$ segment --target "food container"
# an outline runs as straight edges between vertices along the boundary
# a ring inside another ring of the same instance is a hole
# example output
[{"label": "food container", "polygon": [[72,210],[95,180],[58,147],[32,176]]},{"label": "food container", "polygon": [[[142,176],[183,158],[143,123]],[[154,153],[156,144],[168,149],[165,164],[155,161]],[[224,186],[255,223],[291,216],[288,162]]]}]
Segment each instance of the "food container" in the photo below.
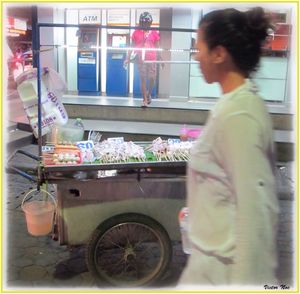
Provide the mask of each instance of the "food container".
[{"label": "food container", "polygon": [[54,151],[50,153],[45,153],[43,156],[43,160],[45,165],[77,165],[82,163],[82,160],[81,151],[77,146],[69,145],[55,145]]},{"label": "food container", "polygon": [[81,153],[80,149],[76,146],[68,145],[56,145],[54,150],[53,159],[54,164],[61,164],[65,165],[66,164],[70,165],[79,164],[82,162]]},{"label": "food container", "polygon": [[66,125],[62,126],[56,126],[56,130],[52,130],[55,134],[55,138],[53,138],[53,142],[59,144],[65,142],[69,142],[76,143],[74,142],[82,141],[84,137],[84,130],[73,125],[70,124],[72,123],[67,123]]}]

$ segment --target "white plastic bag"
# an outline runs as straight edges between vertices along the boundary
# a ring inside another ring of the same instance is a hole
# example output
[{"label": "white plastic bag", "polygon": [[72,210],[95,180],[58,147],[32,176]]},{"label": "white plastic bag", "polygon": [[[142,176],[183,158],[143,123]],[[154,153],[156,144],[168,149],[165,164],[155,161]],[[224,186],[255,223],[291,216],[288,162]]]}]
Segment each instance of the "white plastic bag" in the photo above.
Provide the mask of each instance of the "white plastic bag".
[{"label": "white plastic bag", "polygon": [[[41,103],[42,119],[41,123],[42,129],[42,136],[50,132],[55,125],[63,125],[67,123],[68,119],[67,113],[61,101],[61,97],[66,90],[66,84],[56,71],[46,67],[42,69],[41,78]],[[33,68],[18,76],[16,81],[18,85],[17,89],[24,108],[35,136],[38,137],[38,101],[37,78],[37,69]]]}]

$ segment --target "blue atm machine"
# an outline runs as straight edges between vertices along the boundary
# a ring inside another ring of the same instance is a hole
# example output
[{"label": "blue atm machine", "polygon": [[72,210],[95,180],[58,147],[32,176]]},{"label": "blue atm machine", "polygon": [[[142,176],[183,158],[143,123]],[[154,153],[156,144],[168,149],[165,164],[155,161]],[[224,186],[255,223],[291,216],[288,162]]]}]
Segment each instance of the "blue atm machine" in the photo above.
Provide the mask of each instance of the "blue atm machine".
[{"label": "blue atm machine", "polygon": [[126,50],[120,48],[125,48],[129,43],[129,33],[127,34],[108,34],[107,43],[108,47],[112,47],[112,49],[108,49],[107,56],[107,61],[106,84],[106,96],[121,96],[128,97],[129,89],[129,73],[128,75],[129,70],[124,68],[123,65],[127,54]]},{"label": "blue atm machine", "polygon": [[78,86],[78,93],[82,95],[100,95],[101,90],[100,85],[100,52],[97,47],[100,45],[100,29],[81,29],[80,32],[81,32],[78,41],[78,80],[77,78]]}]

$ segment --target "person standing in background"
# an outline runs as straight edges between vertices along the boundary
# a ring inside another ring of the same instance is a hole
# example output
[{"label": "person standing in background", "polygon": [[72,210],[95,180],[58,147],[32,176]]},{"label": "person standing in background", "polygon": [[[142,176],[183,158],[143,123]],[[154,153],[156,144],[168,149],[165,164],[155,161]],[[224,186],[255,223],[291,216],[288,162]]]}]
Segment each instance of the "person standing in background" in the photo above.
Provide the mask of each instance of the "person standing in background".
[{"label": "person standing in background", "polygon": [[275,180],[275,165],[272,123],[262,98],[258,95],[256,86],[251,80],[251,75],[258,67],[263,45],[272,26],[262,8],[258,7],[244,12],[233,9],[216,10],[204,15],[199,24],[196,46],[197,52],[194,58],[199,62],[200,68],[207,83],[218,82],[223,94],[211,112],[206,125],[191,151],[187,174],[187,205],[189,209],[189,220],[188,229],[191,246],[191,254],[179,282],[179,287],[196,286],[257,286],[261,289],[266,285],[277,285],[276,274],[277,260],[276,239],[279,208]]},{"label": "person standing in background", "polygon": [[[152,26],[153,18],[149,12],[143,12],[140,16],[139,21],[139,25],[142,29],[134,30],[132,37],[132,47],[138,48],[139,50],[134,51],[135,55],[135,63],[137,61],[140,78],[141,85],[141,89],[143,100],[142,107],[147,107],[147,105],[151,103],[151,95],[154,85],[156,77],[157,67],[156,63],[144,63],[144,61],[156,61],[157,59],[161,60],[161,56],[159,51],[150,49],[155,49],[159,48],[159,44],[160,36],[158,31],[154,30],[147,30]],[[125,67],[130,61],[131,51],[129,51],[126,59],[124,63]],[[149,84],[147,90],[147,80]]]}]

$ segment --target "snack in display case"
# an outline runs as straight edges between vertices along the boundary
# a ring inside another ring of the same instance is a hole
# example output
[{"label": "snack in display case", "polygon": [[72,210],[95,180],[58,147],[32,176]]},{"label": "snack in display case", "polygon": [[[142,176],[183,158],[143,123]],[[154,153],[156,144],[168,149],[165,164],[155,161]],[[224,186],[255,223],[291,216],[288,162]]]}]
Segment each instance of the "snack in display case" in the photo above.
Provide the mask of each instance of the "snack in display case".
[{"label": "snack in display case", "polygon": [[80,149],[76,146],[72,145],[55,145],[54,147],[51,151],[43,153],[43,161],[45,165],[77,165],[82,163],[82,158]]},{"label": "snack in display case", "polygon": [[102,163],[115,163],[136,162],[146,162],[147,160],[143,147],[133,142],[124,142],[124,138],[110,138],[100,143],[96,143],[93,150],[95,155],[96,160]]},{"label": "snack in display case", "polygon": [[158,138],[152,141],[151,145],[150,145],[145,149],[153,153],[157,161],[187,161],[189,158],[189,154],[190,150],[193,145],[193,142],[189,141],[171,140],[172,139],[167,140],[169,141],[163,140],[159,137]]},{"label": "snack in display case", "polygon": [[190,150],[193,145],[194,141],[182,141],[179,139],[172,139],[164,140],[159,137],[151,142],[126,142],[117,138],[108,139],[101,142],[95,143],[91,141],[82,141],[72,144],[45,146],[44,145],[43,160],[44,164],[50,166],[57,165],[101,164],[115,164],[157,162],[164,162],[187,161],[189,158],[189,154]]}]

